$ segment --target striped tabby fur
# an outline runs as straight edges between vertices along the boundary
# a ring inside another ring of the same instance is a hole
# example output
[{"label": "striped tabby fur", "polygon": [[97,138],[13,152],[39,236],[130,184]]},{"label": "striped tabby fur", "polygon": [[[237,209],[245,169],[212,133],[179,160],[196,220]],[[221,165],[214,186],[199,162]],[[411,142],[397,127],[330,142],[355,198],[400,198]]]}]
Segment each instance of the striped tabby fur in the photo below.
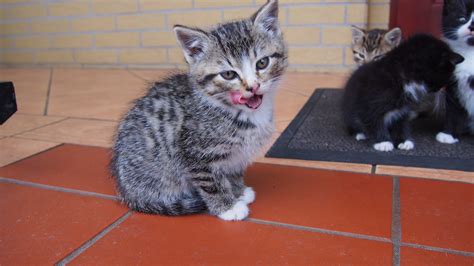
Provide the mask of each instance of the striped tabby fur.
[{"label": "striped tabby fur", "polygon": [[278,81],[287,67],[287,52],[278,23],[278,2],[273,0],[263,6],[249,19],[224,24],[207,31],[175,25],[175,32],[189,66],[189,72],[171,76],[163,81],[155,83],[144,97],[138,99],[120,123],[113,149],[112,172],[116,179],[118,190],[124,201],[132,209],[142,212],[166,215],[179,215],[206,212],[226,220],[241,220],[249,214],[247,204],[254,200],[254,191],[245,186],[242,176],[253,159],[270,139],[273,131],[273,99]]}]

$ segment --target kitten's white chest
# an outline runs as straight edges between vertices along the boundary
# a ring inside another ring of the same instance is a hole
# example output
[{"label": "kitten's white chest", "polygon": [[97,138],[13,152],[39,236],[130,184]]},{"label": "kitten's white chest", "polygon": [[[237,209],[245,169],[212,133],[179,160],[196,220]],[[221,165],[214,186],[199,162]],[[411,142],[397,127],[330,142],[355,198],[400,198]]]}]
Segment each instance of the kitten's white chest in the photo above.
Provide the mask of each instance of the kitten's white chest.
[{"label": "kitten's white chest", "polygon": [[474,48],[470,48],[472,49],[467,49],[463,51],[460,51],[462,55],[465,59],[462,63],[458,65],[455,72],[458,82],[458,95],[462,105],[463,105],[470,117],[471,123],[472,125],[474,122],[474,90],[470,86],[469,81],[470,77],[474,76]]}]

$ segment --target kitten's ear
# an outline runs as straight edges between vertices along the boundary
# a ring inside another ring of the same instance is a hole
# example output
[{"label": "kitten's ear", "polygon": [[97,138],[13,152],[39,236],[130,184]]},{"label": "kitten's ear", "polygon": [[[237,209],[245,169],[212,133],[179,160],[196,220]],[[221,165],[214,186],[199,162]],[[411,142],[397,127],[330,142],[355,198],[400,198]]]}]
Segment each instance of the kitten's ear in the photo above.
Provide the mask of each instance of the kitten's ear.
[{"label": "kitten's ear", "polygon": [[351,27],[352,33],[352,43],[355,44],[360,42],[363,38],[366,33],[365,30],[359,28],[353,25],[352,24],[352,29]]},{"label": "kitten's ear", "polygon": [[401,29],[397,27],[391,30],[384,35],[384,39],[391,47],[395,47],[399,45],[401,41],[402,37],[402,33]]},{"label": "kitten's ear", "polygon": [[272,34],[280,34],[281,32],[279,27],[278,18],[278,13],[279,9],[277,0],[268,0],[268,2],[259,9],[251,18],[252,22],[257,26],[266,31]]},{"label": "kitten's ear", "polygon": [[465,59],[464,57],[457,53],[453,52],[452,52],[450,56],[450,62],[455,65],[462,63]]},{"label": "kitten's ear", "polygon": [[187,62],[189,63],[193,63],[200,59],[205,52],[206,52],[208,48],[210,43],[210,39],[206,32],[198,29],[193,29],[183,26],[179,25],[175,25],[173,29],[180,44],[182,48]]}]

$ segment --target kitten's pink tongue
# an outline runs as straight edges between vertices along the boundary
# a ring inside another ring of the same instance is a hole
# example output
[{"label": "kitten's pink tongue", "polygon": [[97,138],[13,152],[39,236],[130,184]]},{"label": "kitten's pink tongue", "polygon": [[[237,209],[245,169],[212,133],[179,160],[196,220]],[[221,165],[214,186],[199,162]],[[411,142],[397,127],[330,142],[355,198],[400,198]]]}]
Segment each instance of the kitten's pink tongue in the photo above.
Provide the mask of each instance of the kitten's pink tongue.
[{"label": "kitten's pink tongue", "polygon": [[242,93],[240,92],[231,92],[231,96],[233,104],[243,104],[247,103],[248,99],[243,97]]}]

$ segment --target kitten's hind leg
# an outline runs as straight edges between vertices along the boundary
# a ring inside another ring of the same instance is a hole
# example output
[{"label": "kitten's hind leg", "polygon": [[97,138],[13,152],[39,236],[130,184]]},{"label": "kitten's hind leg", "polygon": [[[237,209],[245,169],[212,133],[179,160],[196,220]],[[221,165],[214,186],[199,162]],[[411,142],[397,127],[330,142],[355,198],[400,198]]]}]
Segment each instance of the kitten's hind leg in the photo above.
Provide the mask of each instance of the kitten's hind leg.
[{"label": "kitten's hind leg", "polygon": [[224,220],[242,220],[248,216],[249,212],[247,205],[244,201],[238,199],[234,194],[231,182],[225,177],[217,175],[207,171],[201,171],[194,174],[191,180],[193,185],[198,191],[206,204],[209,211],[212,215],[215,215]]},{"label": "kitten's hind leg", "polygon": [[383,119],[377,123],[375,131],[375,136],[376,142],[373,146],[373,148],[379,151],[383,151],[385,152],[392,151],[394,148],[393,142],[392,142],[390,134],[386,124],[384,120]]},{"label": "kitten's hind leg", "polygon": [[230,182],[232,185],[232,189],[235,197],[244,202],[247,204],[254,202],[256,196],[254,190],[250,187],[245,186],[244,181],[241,175],[237,176],[228,178]]},{"label": "kitten's hind leg", "polygon": [[363,124],[362,124],[358,118],[353,118],[348,124],[348,132],[351,136],[355,136],[355,139],[358,141],[366,140],[367,139],[367,135],[365,132]]}]

